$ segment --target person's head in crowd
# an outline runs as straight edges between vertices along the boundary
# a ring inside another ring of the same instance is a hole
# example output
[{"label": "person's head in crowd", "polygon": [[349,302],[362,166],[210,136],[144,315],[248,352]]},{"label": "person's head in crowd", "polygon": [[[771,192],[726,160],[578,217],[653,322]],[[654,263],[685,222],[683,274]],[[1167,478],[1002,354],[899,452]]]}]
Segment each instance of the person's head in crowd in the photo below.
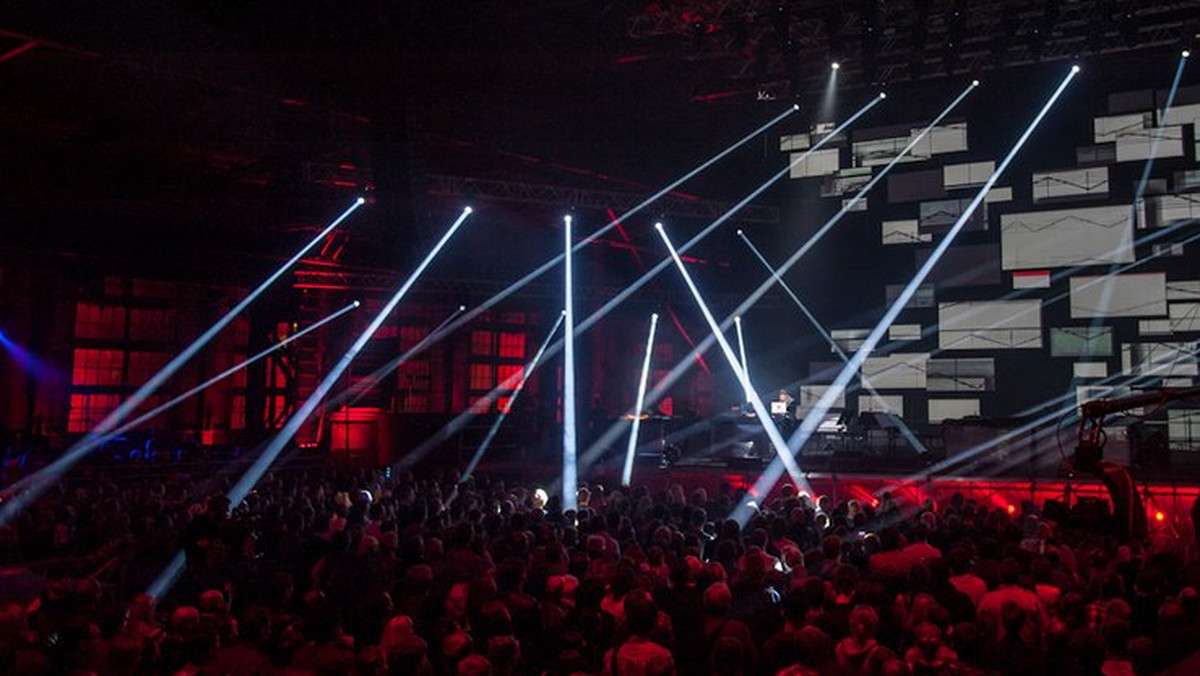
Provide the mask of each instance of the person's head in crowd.
[{"label": "person's head in crowd", "polygon": [[747,659],[744,646],[740,640],[730,637],[722,637],[717,640],[713,646],[711,653],[711,664],[713,676],[739,676],[744,673],[744,668]]},{"label": "person's head in crowd", "polygon": [[469,655],[458,662],[454,673],[458,676],[492,676],[492,666],[486,657],[479,655]]},{"label": "person's head in crowd", "polygon": [[496,636],[488,640],[486,656],[497,676],[511,676],[517,673],[521,658],[520,644],[514,636]]},{"label": "person's head in crowd", "polygon": [[628,631],[631,635],[643,638],[649,638],[654,630],[657,622],[657,609],[653,601],[643,595],[628,595],[623,603]]},{"label": "person's head in crowd", "polygon": [[726,615],[730,608],[732,601],[732,594],[730,589],[724,582],[719,582],[711,585],[704,591],[702,599],[704,613],[710,616],[721,617]]}]

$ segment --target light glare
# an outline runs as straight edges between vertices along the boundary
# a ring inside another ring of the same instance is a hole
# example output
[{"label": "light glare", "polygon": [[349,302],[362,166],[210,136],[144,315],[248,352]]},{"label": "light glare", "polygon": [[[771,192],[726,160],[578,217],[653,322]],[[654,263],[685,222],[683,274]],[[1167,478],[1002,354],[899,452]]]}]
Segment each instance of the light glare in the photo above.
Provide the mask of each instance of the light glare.
[{"label": "light glare", "polygon": [[831,69],[835,71],[840,69],[840,63],[835,61],[831,63]]}]

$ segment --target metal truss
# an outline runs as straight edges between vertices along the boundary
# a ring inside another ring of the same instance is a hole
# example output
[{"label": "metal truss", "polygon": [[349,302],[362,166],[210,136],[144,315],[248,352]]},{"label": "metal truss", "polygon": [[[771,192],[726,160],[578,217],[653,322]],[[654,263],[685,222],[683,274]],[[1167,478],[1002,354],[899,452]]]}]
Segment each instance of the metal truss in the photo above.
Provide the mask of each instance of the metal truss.
[{"label": "metal truss", "polygon": [[[647,196],[639,193],[599,190],[511,181],[440,175],[429,175],[429,194],[451,197],[466,197],[531,204],[601,210],[626,211],[642,203]],[[703,199],[666,195],[657,203],[661,205],[655,212],[666,216],[714,220],[728,212],[732,204]],[[736,214],[738,222],[777,224],[781,222],[780,211],[777,207],[747,205]]]}]

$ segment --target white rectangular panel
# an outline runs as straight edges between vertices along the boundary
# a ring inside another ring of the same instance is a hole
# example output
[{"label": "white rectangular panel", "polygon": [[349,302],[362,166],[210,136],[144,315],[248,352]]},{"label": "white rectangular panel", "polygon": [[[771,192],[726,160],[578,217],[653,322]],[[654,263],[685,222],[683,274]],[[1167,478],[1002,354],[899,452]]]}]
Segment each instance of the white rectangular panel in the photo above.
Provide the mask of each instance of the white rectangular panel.
[{"label": "white rectangular panel", "polygon": [[1172,331],[1181,333],[1200,332],[1200,303],[1172,303],[1169,307],[1169,320]]},{"label": "white rectangular panel", "polygon": [[1200,196],[1192,194],[1182,194],[1174,196],[1168,195],[1150,197],[1146,202],[1147,219],[1149,223],[1158,227],[1166,226],[1179,221],[1191,220],[1200,218]]},{"label": "white rectangular panel", "polygon": [[[934,127],[916,147],[930,155],[960,152],[968,150],[967,123],[963,122],[947,125]],[[910,138],[915,138],[921,131],[917,129],[910,134]]]},{"label": "white rectangular panel", "polygon": [[1116,162],[1137,161],[1146,160],[1152,156],[1158,159],[1183,156],[1183,128],[1179,126],[1171,126],[1140,130],[1118,136],[1116,143]]},{"label": "white rectangular panel", "polygon": [[1200,281],[1188,280],[1169,281],[1169,279],[1166,283],[1167,299],[1171,301],[1184,300],[1200,301]]},{"label": "white rectangular panel", "polygon": [[1108,366],[1106,362],[1078,362],[1074,364],[1074,376],[1078,378],[1104,378],[1108,376]]},{"label": "white rectangular panel", "polygon": [[[852,143],[852,151],[856,166],[865,167],[881,166],[890,163],[911,142],[909,137],[892,137]],[[903,162],[917,162],[927,160],[930,156],[928,149],[922,150],[919,145],[899,160]]]},{"label": "white rectangular panel", "polygon": [[915,219],[910,220],[888,221],[881,222],[882,243],[886,245],[911,244],[932,241],[932,233],[920,233],[919,228],[919,221]]},{"label": "white rectangular panel", "polygon": [[810,135],[806,133],[799,134],[783,135],[780,138],[780,150],[785,152],[794,151],[802,151],[808,149],[811,145]]},{"label": "white rectangular panel", "polygon": [[1157,319],[1155,320],[1142,320],[1138,322],[1139,331],[1139,335],[1169,335],[1173,332],[1170,319],[1162,320]]},{"label": "white rectangular panel", "polygon": [[906,341],[921,340],[921,324],[894,324],[889,327],[888,334],[889,340],[898,341]]},{"label": "white rectangular panel", "polygon": [[1050,288],[1051,273],[1047,270],[1018,270],[1013,272],[1012,277],[1012,288],[1017,289],[1044,288]]},{"label": "white rectangular panel", "polygon": [[901,395],[860,395],[858,398],[858,411],[861,413],[892,413],[903,417],[903,403],[904,397]]},{"label": "white rectangular panel", "polygon": [[863,362],[862,369],[863,387],[877,389],[925,389],[928,357],[928,353],[898,353],[881,357],[869,357]]},{"label": "white rectangular panel", "polygon": [[1197,342],[1163,342],[1147,342],[1122,345],[1122,356],[1123,368],[1126,375],[1141,375],[1167,378],[1174,377],[1189,377],[1198,375],[1196,355]]},{"label": "white rectangular panel", "polygon": [[991,189],[985,196],[984,203],[989,204],[1013,201],[1012,187],[997,187]]},{"label": "white rectangular panel", "polygon": [[980,399],[930,399],[928,403],[928,422],[936,424],[948,419],[959,419],[967,417],[980,415]]},{"label": "white rectangular panel", "polygon": [[1098,144],[1113,142],[1122,136],[1143,131],[1153,124],[1152,115],[1148,112],[1114,116],[1100,117],[1095,118],[1093,123],[1094,129],[1094,142]]},{"label": "white rectangular panel", "polygon": [[[834,329],[830,333],[832,339],[841,349],[847,352],[854,352],[864,343],[865,339],[870,333],[870,329]],[[831,347],[831,352],[835,351]]]},{"label": "white rectangular panel", "polygon": [[1159,109],[1159,119],[1162,122],[1181,125],[1194,124],[1200,120],[1200,104],[1187,104],[1185,105],[1174,105],[1171,109],[1167,110]]},{"label": "white rectangular panel", "polygon": [[979,301],[939,304],[939,346],[941,350],[1010,349],[1038,348],[1042,346],[1041,317],[1041,302],[1037,300],[1016,300],[1012,301]]},{"label": "white rectangular panel", "polygon": [[947,165],[943,167],[943,184],[945,188],[950,189],[978,186],[983,185],[995,171],[995,161],[984,161],[961,164]]},{"label": "white rectangular panel", "polygon": [[1079,276],[1070,278],[1070,310],[1072,318],[1158,316],[1167,315],[1165,273],[1143,273],[1105,276]]},{"label": "white rectangular panel", "polygon": [[1109,177],[1108,166],[1063,171],[1035,172],[1032,176],[1032,192],[1034,202],[1059,198],[1071,198],[1108,195],[1109,189]]},{"label": "white rectangular panel", "polygon": [[821,149],[804,156],[804,153],[793,153],[790,157],[790,179],[820,176],[836,173],[840,168],[840,154],[837,148]]},{"label": "white rectangular panel", "polygon": [[1099,207],[1005,214],[1001,215],[1002,268],[1008,270],[1065,267],[1090,264],[1125,263],[1134,261],[1133,229],[1128,206]]}]

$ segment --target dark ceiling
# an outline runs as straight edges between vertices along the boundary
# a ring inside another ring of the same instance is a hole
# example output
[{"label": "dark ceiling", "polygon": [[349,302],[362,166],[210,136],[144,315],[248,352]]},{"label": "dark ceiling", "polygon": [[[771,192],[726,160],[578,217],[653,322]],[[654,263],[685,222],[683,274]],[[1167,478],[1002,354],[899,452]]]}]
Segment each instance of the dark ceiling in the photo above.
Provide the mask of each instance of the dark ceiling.
[{"label": "dark ceiling", "polygon": [[[58,2],[9,0],[0,21],[0,186],[8,249],[90,251],[136,255],[146,247],[264,251],[280,236],[312,227],[363,190],[373,190],[380,206],[365,232],[427,235],[428,223],[443,218],[457,177],[644,195],[797,100],[806,101],[823,87],[831,58],[843,62],[841,86],[847,90],[993,69],[1096,52],[1114,53],[1190,43],[1196,32],[1200,1],[1063,0],[1052,2],[733,0],[656,2],[564,0],[479,1],[149,0]],[[728,172],[684,186],[692,194],[720,202],[740,195],[736,161]],[[519,218],[524,207],[510,200],[505,213]]]}]

